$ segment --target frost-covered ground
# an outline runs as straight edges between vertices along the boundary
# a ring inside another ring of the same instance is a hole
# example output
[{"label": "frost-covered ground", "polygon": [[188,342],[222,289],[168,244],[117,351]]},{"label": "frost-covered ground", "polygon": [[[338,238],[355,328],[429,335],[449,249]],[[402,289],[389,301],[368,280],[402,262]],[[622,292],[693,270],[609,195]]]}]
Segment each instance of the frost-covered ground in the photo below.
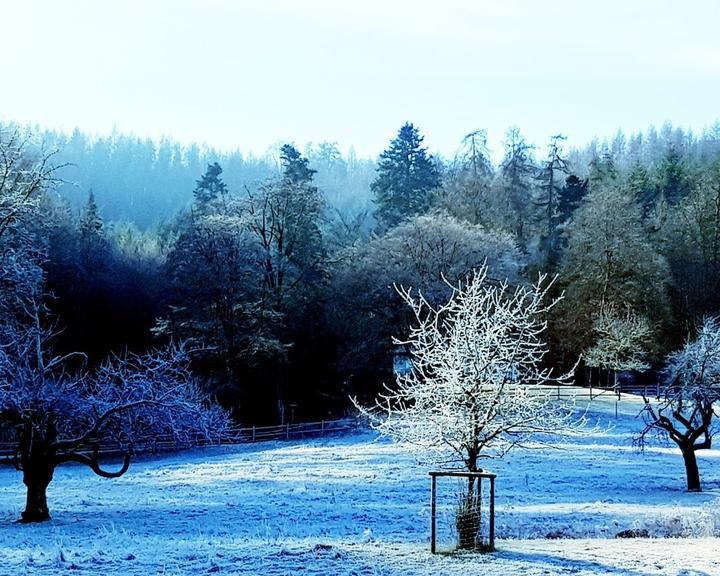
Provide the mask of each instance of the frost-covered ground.
[{"label": "frost-covered ground", "polygon": [[[685,576],[720,575],[720,480],[720,452],[708,451],[699,457],[705,492],[698,494],[684,493],[682,459],[671,447],[655,447],[640,455],[630,446],[639,404],[625,401],[616,420],[613,403],[600,401],[592,406],[603,431],[565,443],[560,450],[522,450],[488,466],[498,473],[497,508],[498,553],[490,555],[461,554],[432,556],[429,552],[429,477],[406,448],[386,442],[376,442],[371,434],[283,443],[277,442],[182,454],[136,462],[126,476],[117,480],[102,480],[80,466],[59,469],[49,491],[52,522],[28,526],[13,523],[22,509],[24,496],[19,473],[7,468],[0,469],[0,574],[196,574],[211,573],[274,575],[451,575],[656,574]],[[613,535],[628,528],[647,529],[653,539],[617,540]],[[452,497],[453,486],[445,485],[443,493]]]}]

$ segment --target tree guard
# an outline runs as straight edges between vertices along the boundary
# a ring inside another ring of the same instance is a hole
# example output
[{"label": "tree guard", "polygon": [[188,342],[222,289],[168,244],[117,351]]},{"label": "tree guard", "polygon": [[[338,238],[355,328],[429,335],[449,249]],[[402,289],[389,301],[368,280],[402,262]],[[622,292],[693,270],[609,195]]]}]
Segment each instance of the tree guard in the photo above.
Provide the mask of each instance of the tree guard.
[{"label": "tree guard", "polygon": [[[457,514],[469,513],[475,519],[471,528],[458,526],[458,549],[469,549],[486,552],[494,551],[495,547],[495,484],[496,474],[488,472],[448,471],[432,471],[428,473],[431,478],[431,553],[437,553],[437,477],[446,477],[465,478],[468,482],[468,491],[464,494]],[[482,532],[482,517],[483,513],[482,500],[482,491],[483,479],[489,480],[489,495],[487,511],[488,519],[488,531],[486,540]],[[470,536],[468,539],[468,530],[470,530]]]}]

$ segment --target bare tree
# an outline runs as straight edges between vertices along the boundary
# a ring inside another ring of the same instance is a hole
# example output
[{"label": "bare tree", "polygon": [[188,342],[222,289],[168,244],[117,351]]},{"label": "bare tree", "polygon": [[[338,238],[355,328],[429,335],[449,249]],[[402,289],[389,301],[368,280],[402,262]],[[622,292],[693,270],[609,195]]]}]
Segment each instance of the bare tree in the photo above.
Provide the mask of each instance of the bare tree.
[{"label": "bare tree", "polygon": [[617,372],[633,370],[641,371],[649,368],[646,359],[647,353],[653,341],[653,329],[647,318],[637,315],[629,308],[622,310],[613,304],[603,303],[593,319],[593,330],[597,336],[595,343],[585,352],[584,357],[587,366],[600,368],[613,372],[613,386],[617,387]]},{"label": "bare tree", "polygon": [[55,152],[42,153],[36,158],[27,151],[29,140],[18,131],[5,132],[0,129],[0,239],[4,236],[14,225],[36,209],[45,190],[61,181],[56,173],[65,165],[55,165],[52,161]]},{"label": "bare tree", "polygon": [[[520,287],[511,292],[506,285],[491,285],[486,282],[486,268],[481,268],[453,289],[448,303],[434,306],[420,294],[415,297],[410,289],[399,289],[402,299],[414,310],[415,322],[407,339],[394,341],[408,348],[411,356],[411,369],[408,374],[399,376],[394,386],[388,386],[372,407],[358,407],[380,433],[410,443],[429,455],[437,464],[453,466],[462,465],[468,472],[478,472],[481,459],[502,456],[515,446],[522,445],[539,434],[570,432],[580,423],[573,415],[568,405],[553,398],[547,383],[569,383],[569,375],[556,377],[542,363],[548,349],[542,338],[546,327],[543,317],[555,302],[543,303],[550,285],[542,276],[532,287]],[[470,478],[465,509],[473,509],[475,480]],[[463,538],[461,534],[461,544],[474,542],[474,536]]]},{"label": "bare tree", "polygon": [[642,414],[646,426],[635,441],[642,449],[645,445],[648,435],[654,432],[663,437],[669,437],[679,448],[684,459],[688,491],[701,491],[699,471],[696,456],[696,451],[711,448],[713,436],[716,430],[714,419],[717,415],[715,405],[720,399],[720,324],[716,318],[707,318],[700,328],[694,341],[688,340],[683,349],[669,355],[665,373],[668,385],[659,399],[644,398],[645,405]]},{"label": "bare tree", "polygon": [[[168,434],[189,442],[217,438],[228,427],[229,419],[225,412],[207,403],[197,390],[187,366],[186,352],[180,347],[173,347],[143,356],[129,355],[113,358],[92,373],[81,369],[71,371],[73,361],[82,357],[78,354],[55,356],[50,353],[49,341],[54,335],[40,327],[38,314],[35,325],[9,340],[6,333],[0,346],[0,425],[11,430],[18,441],[15,463],[18,470],[22,471],[27,493],[26,507],[21,517],[21,522],[39,522],[50,519],[46,493],[57,466],[70,462],[87,465],[96,475],[108,478],[120,477],[128,470],[134,443],[158,434]],[[101,466],[99,447],[108,441],[127,447],[121,465],[117,470],[109,471]]]}]

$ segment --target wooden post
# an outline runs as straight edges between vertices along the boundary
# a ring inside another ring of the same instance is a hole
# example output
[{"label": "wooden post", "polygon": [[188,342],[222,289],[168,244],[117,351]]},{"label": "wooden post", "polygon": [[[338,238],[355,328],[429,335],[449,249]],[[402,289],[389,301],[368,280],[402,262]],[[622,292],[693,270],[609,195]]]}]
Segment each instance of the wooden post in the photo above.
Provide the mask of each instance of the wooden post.
[{"label": "wooden post", "polygon": [[252,442],[255,442],[256,440],[256,428],[254,425],[252,428]]},{"label": "wooden post", "polygon": [[431,553],[434,554],[436,553],[436,476],[431,474]]},{"label": "wooden post", "polygon": [[324,420],[321,420],[321,436],[324,436]]},{"label": "wooden post", "polygon": [[491,475],[490,480],[490,507],[489,530],[489,545],[491,550],[494,550],[495,526],[495,508],[494,504],[495,498],[495,477]]},{"label": "wooden post", "polygon": [[286,426],[286,439],[288,439],[289,441],[290,435],[290,425],[289,422]]}]

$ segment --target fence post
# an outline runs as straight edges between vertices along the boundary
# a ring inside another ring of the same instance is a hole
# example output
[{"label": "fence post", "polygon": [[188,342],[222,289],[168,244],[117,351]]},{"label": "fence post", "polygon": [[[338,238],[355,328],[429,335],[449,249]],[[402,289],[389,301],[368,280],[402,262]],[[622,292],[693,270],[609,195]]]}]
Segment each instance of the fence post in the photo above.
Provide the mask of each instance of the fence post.
[{"label": "fence post", "polygon": [[436,553],[436,479],[435,475],[431,475],[431,553],[434,554]]},{"label": "fence post", "polygon": [[325,435],[324,434],[324,420],[321,420],[321,436]]},{"label": "fence post", "polygon": [[252,428],[252,442],[255,442],[256,440],[256,428],[254,425]]},{"label": "fence post", "polygon": [[290,435],[290,425],[289,422],[286,426],[286,439],[288,439],[289,441]]},{"label": "fence post", "polygon": [[491,476],[490,479],[490,507],[489,530],[489,546],[493,551],[495,547],[494,545],[495,533],[495,512],[494,508],[495,492],[495,478]]}]

